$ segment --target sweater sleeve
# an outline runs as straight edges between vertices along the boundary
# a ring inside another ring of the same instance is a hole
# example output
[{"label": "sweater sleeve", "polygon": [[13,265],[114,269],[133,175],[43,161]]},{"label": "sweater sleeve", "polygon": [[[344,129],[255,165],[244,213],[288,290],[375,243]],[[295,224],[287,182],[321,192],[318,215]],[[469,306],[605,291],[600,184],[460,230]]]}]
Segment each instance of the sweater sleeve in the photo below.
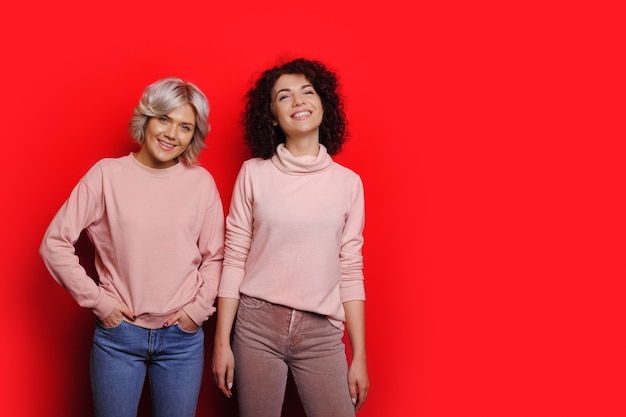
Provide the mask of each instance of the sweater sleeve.
[{"label": "sweater sleeve", "polygon": [[228,215],[226,221],[226,235],[223,270],[220,282],[218,297],[239,299],[239,289],[244,277],[246,263],[251,246],[253,221],[252,202],[248,168],[245,162],[239,173],[235,183]]},{"label": "sweater sleeve", "polygon": [[365,300],[362,247],[364,242],[363,236],[364,222],[364,194],[362,180],[359,178],[354,184],[351,193],[352,199],[351,209],[348,214],[342,236],[342,243],[339,256],[341,269],[342,278],[340,287],[341,301],[344,302],[358,300]]},{"label": "sweater sleeve", "polygon": [[[54,279],[67,290],[80,306],[91,309],[100,320],[106,318],[114,309],[118,301],[105,293],[97,284],[94,278],[89,276],[86,271],[80,264],[74,246],[83,230],[92,223],[98,220],[101,210],[101,198],[81,180],[75,187],[66,201],[56,214],[45,232],[39,251],[44,263]],[[98,170],[92,170],[93,174]]]},{"label": "sweater sleeve", "polygon": [[216,198],[207,210],[204,217],[203,226],[198,243],[202,258],[202,262],[199,268],[199,272],[203,282],[195,299],[183,308],[190,317],[196,324],[200,325],[210,317],[216,310],[214,304],[217,294],[222,266],[224,251],[224,212],[222,203],[218,193],[216,191]]}]

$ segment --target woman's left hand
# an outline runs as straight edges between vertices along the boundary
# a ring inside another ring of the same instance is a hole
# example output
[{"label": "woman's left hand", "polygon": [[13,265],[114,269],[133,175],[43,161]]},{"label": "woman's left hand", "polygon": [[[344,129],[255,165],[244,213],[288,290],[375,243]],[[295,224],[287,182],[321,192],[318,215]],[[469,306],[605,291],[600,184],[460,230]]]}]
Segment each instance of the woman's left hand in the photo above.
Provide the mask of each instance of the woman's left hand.
[{"label": "woman's left hand", "polygon": [[192,332],[196,331],[199,327],[188,315],[183,309],[181,309],[175,313],[170,316],[165,322],[163,326],[168,327],[178,322],[179,327],[184,330],[188,332]]},{"label": "woman's left hand", "polygon": [[370,384],[368,374],[366,361],[352,361],[351,365],[349,368],[348,377],[348,381],[350,393],[357,412],[362,408],[367,399]]}]

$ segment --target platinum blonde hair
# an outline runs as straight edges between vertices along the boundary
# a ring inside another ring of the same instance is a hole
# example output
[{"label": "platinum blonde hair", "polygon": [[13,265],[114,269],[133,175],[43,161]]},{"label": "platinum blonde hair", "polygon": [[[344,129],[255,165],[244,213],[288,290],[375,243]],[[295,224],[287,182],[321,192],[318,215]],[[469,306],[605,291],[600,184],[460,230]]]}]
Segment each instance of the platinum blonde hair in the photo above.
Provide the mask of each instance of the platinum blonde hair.
[{"label": "platinum blonde hair", "polygon": [[205,140],[210,130],[210,125],[208,121],[209,111],[209,103],[203,92],[191,82],[187,82],[177,77],[167,77],[150,84],[144,91],[142,97],[134,110],[129,125],[130,134],[137,143],[143,144],[145,137],[145,130],[148,120],[153,117],[158,117],[166,115],[176,108],[183,105],[188,104],[193,108],[196,116],[194,135],[189,145],[180,157],[185,162],[189,164],[195,164],[202,150],[206,147]]}]

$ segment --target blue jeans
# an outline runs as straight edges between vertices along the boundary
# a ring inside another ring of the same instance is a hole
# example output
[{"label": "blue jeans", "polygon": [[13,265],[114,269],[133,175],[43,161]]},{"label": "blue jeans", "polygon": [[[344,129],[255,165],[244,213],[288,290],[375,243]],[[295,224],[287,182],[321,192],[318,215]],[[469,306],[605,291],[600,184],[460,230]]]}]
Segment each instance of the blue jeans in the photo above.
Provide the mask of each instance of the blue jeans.
[{"label": "blue jeans", "polygon": [[146,374],[148,373],[152,402],[153,416],[158,417],[195,417],[198,398],[202,379],[204,362],[204,335],[202,327],[192,333],[183,330],[176,324],[166,328],[146,329],[123,321],[115,328],[108,328],[97,322],[94,333],[90,367],[92,390],[96,417],[136,417]]},{"label": "blue jeans", "polygon": [[240,417],[280,417],[285,393],[289,370],[291,370],[301,401],[307,417],[355,417],[355,408],[351,401],[347,377],[348,367],[343,339],[343,331],[333,326],[325,316],[297,310],[242,295],[237,313],[233,338],[233,350],[235,357],[235,377]]}]

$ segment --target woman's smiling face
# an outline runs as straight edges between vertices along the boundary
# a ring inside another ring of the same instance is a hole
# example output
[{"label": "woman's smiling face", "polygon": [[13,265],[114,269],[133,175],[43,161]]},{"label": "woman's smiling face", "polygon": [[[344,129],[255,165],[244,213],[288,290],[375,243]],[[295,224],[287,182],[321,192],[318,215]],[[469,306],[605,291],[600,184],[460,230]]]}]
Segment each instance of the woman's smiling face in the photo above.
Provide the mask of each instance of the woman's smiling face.
[{"label": "woman's smiling face", "polygon": [[149,167],[154,168],[167,168],[176,164],[178,156],[182,154],[190,143],[194,136],[196,117],[195,112],[189,103],[175,108],[166,115],[151,117],[148,121],[145,128],[144,141],[140,150],[136,156],[137,160]]},{"label": "woman's smiling face", "polygon": [[310,135],[312,133],[318,134],[323,116],[323,106],[319,96],[310,82],[303,74],[283,74],[277,79],[272,90],[272,111],[275,118],[274,125],[279,125],[287,138]]}]

